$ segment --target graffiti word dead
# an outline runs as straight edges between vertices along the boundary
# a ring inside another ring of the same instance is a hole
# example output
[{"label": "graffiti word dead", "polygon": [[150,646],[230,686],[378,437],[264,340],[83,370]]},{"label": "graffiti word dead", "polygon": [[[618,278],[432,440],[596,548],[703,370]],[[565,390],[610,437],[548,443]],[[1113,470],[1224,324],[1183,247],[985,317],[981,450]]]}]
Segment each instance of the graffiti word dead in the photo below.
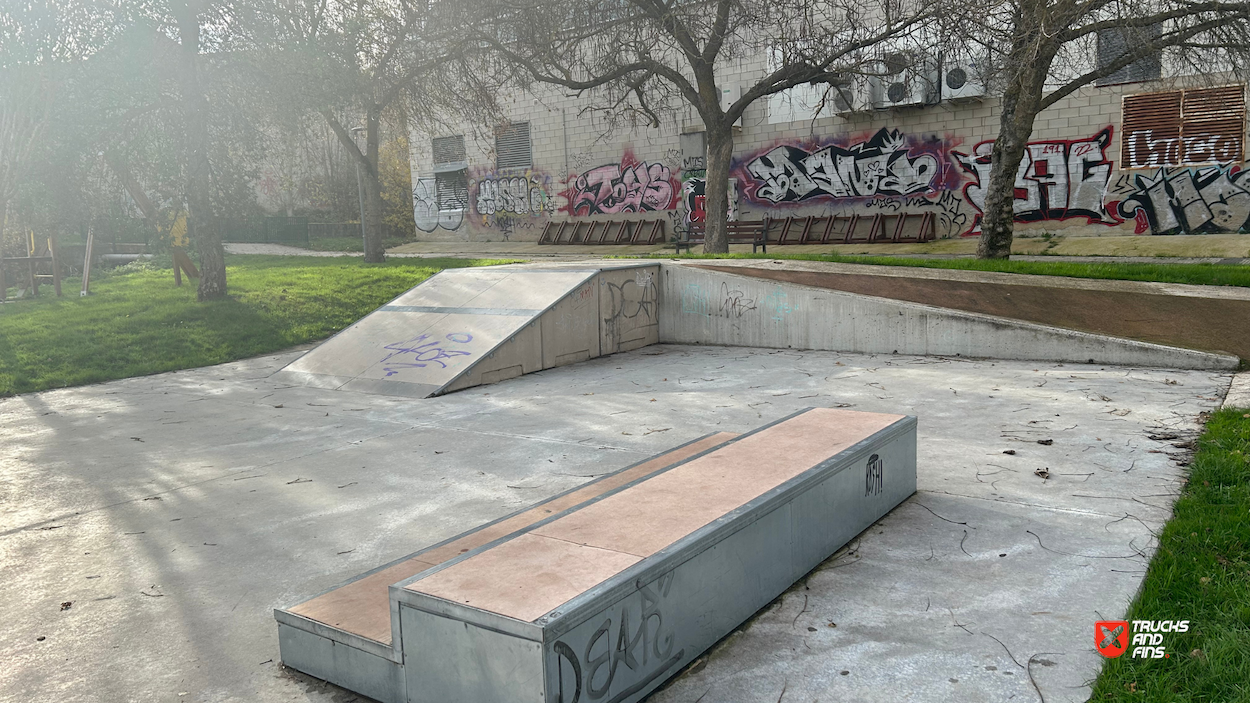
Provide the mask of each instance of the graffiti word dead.
[{"label": "graffiti word dead", "polygon": [[747,189],[749,196],[756,200],[774,204],[796,202],[818,197],[847,198],[883,195],[906,195],[928,191],[940,170],[939,157],[930,153],[911,154],[906,137],[897,130],[891,131],[883,128],[866,141],[843,147],[835,144],[809,151],[799,146],[779,146],[747,163],[746,170],[757,182]]},{"label": "graffiti word dead", "polygon": [[556,662],[557,691],[556,702],[561,703],[579,703],[604,699],[614,692],[619,694],[610,700],[622,698],[619,693],[639,690],[671,670],[684,657],[685,649],[674,652],[676,636],[666,624],[661,607],[671,588],[673,577],[672,572],[639,589],[635,608],[629,607],[633,597],[613,608],[610,615],[597,622],[597,626],[586,638],[583,646],[578,632],[557,641],[551,649]]}]

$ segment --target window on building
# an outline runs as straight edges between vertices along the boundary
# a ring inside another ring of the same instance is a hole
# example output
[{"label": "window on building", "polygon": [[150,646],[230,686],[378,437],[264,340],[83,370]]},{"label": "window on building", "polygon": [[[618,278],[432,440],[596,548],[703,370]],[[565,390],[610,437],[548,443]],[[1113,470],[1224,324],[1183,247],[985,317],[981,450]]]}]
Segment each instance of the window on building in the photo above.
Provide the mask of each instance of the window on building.
[{"label": "window on building", "polygon": [[431,143],[435,176],[435,193],[439,211],[459,211],[467,209],[469,200],[468,195],[467,154],[463,135],[450,136],[434,138]]},{"label": "window on building", "polygon": [[[1158,37],[1161,32],[1161,25],[1153,25],[1145,28],[1113,28],[1100,31],[1097,35],[1097,60],[1100,68],[1118,60],[1130,51],[1131,47]],[[1160,50],[1143,57],[1107,76],[1096,81],[1096,85],[1106,85],[1146,81],[1160,78],[1162,70],[1162,58]]]},{"label": "window on building", "polygon": [[457,211],[467,209],[469,200],[467,170],[462,170],[444,172],[435,174],[437,200],[440,211]]},{"label": "window on building", "polygon": [[1148,168],[1236,162],[1243,161],[1245,125],[1245,85],[1228,86],[1125,96],[1123,100],[1123,115],[1121,139],[1122,152],[1121,159],[1125,168]]},{"label": "window on building", "polygon": [[532,154],[532,147],[529,122],[514,122],[500,128],[496,131],[495,141],[497,169],[526,168],[532,167],[533,163]]},{"label": "window on building", "polygon": [[463,134],[432,139],[432,146],[434,166],[459,164],[466,161],[466,148]]}]

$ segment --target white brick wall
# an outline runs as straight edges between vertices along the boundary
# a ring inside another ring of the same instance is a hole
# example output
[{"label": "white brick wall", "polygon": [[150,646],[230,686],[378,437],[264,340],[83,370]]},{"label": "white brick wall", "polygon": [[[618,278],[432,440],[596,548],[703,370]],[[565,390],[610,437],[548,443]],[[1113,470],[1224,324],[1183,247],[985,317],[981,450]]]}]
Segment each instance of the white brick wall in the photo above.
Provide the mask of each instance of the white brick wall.
[{"label": "white brick wall", "polygon": [[[740,210],[743,218],[882,212],[890,200],[902,201],[904,211],[939,211],[946,220],[938,229],[939,236],[971,235],[979,210],[967,193],[976,190],[977,175],[959,164],[954,153],[969,154],[978,143],[994,139],[998,132],[997,101],[989,98],[981,103],[939,105],[872,112],[769,125],[764,99],[749,107],[735,142],[736,175],[740,180]],[[668,117],[662,127],[608,130],[602,117],[578,113],[586,104],[551,88],[536,95],[518,95],[508,110],[511,121],[530,121],[534,163],[529,173],[495,173],[492,131],[479,125],[463,125],[470,166],[470,205],[457,227],[454,218],[439,218],[440,226],[419,233],[425,239],[536,240],[547,220],[569,218],[566,191],[578,176],[601,166],[625,163],[663,166],[673,179],[681,179],[680,125],[698,124],[692,108]],[[1028,200],[1017,202],[1017,216],[1037,218],[1019,225],[1018,232],[1062,231],[1074,235],[1132,234],[1144,228],[1133,216],[1121,217],[1115,205],[1134,194],[1134,172],[1119,172],[1121,96],[1171,87],[1167,85],[1132,84],[1081,89],[1040,114],[1031,141],[1062,143],[1055,149],[1066,150],[1066,142],[1089,140],[1110,125],[1114,135],[1103,151],[1112,168],[1098,167],[1099,158],[1087,159],[1068,153],[1065,172],[1031,170],[1030,193],[1037,191],[1050,207],[1031,211]],[[820,196],[774,206],[766,199],[748,196],[763,182],[746,172],[746,163],[777,145],[816,141],[850,147],[884,128],[901,131],[908,139],[909,157],[919,143],[936,140],[941,153],[940,172],[953,176],[947,184],[953,198],[936,191],[914,193],[911,198],[880,192],[881,197],[840,198]],[[479,181],[500,176],[525,178],[555,204],[540,213],[480,213],[476,200]],[[410,141],[414,178],[432,177],[430,138],[451,132],[429,132],[414,127]],[[664,218],[672,225],[684,216],[681,209],[594,216],[602,219]],[[750,76],[739,69],[722,77],[722,85],[744,84]],[[1089,198],[1097,191],[1103,192],[1101,205]],[[1054,177],[1067,183],[1051,183]]]}]

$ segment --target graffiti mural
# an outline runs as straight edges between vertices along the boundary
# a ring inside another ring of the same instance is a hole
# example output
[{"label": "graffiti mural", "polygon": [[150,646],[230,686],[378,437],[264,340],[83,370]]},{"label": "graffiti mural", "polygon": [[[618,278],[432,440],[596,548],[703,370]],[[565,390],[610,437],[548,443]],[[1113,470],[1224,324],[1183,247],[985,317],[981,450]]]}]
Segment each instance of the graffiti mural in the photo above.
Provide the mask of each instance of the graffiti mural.
[{"label": "graffiti mural", "polygon": [[[864,141],[847,144],[780,145],[761,155],[748,159],[740,169],[747,176],[745,190],[748,200],[759,204],[770,205],[801,202],[817,198],[864,198],[882,195],[910,195],[927,193],[957,186],[958,175],[953,168],[946,168],[945,142],[937,137],[926,140],[906,136],[900,131],[883,128]],[[946,183],[951,175],[956,182]]]},{"label": "graffiti mural", "polygon": [[[900,197],[878,197],[867,202],[864,207],[870,210],[879,210],[889,213],[905,212],[914,214],[919,212],[930,211],[934,213],[935,234],[939,238],[950,238],[959,236],[968,231],[969,223],[972,219],[963,199],[957,194],[958,190],[943,190],[936,199],[922,196]],[[847,213],[837,213],[843,216]]]},{"label": "graffiti mural", "polygon": [[540,216],[554,212],[554,203],[547,186],[549,179],[537,173],[528,173],[518,176],[488,176],[477,181],[474,196],[470,199],[474,204],[476,213],[483,216]]},{"label": "graffiti mural", "polygon": [[[684,221],[688,223],[692,222],[701,223],[706,221],[706,179],[701,175],[694,177],[684,177],[682,185],[682,196],[684,208]],[[729,178],[727,186],[727,211],[729,221],[738,221],[738,198],[737,179]],[[700,170],[700,174],[706,173]]]},{"label": "graffiti mural", "polygon": [[436,195],[436,178],[419,178],[415,180],[413,191],[414,221],[418,229],[425,232],[432,232],[440,227],[450,230],[457,230],[462,223],[464,214],[462,210],[440,211]]},{"label": "graffiti mural", "polygon": [[568,199],[564,210],[573,216],[628,213],[670,210],[676,208],[680,195],[680,185],[669,167],[660,163],[638,162],[628,151],[619,163],[603,165],[570,177],[564,195]]},{"label": "graffiti mural", "polygon": [[[1020,165],[1016,180],[1013,208],[1016,221],[1023,222],[1085,218],[1091,223],[1114,225],[1121,221],[1103,206],[1113,165],[1106,155],[1106,150],[1112,139],[1112,127],[1107,127],[1091,138],[1082,140],[1062,140],[1030,142]],[[987,186],[990,175],[993,140],[978,143],[970,154],[952,153],[958,161],[975,179],[964,188],[965,199],[976,207],[977,213],[972,226],[964,236],[980,235],[980,213],[984,210]]]},{"label": "graffiti mural", "polygon": [[1117,205],[1120,217],[1135,219],[1135,234],[1149,232],[1157,234],[1238,232],[1250,225],[1250,181],[1245,178],[1250,171],[1244,171],[1235,166],[1212,166],[1198,169],[1161,169],[1153,176],[1139,175],[1121,177],[1121,184],[1132,192]]}]

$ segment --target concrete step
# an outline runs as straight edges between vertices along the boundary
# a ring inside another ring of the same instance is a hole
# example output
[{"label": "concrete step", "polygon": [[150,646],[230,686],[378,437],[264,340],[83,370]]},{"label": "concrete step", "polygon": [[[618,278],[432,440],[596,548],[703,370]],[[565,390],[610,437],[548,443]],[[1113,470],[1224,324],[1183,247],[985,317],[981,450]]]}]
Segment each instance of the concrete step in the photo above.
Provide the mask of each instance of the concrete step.
[{"label": "concrete step", "polygon": [[677,463],[716,448],[737,437],[734,433],[713,433],[559,495],[531,507],[375,569],[292,607],[276,610],[283,662],[288,666],[384,701],[397,700],[386,693],[396,689],[402,655],[394,645],[395,614],[388,597],[388,587],[464,554],[528,528],[538,522],[635,481],[642,480]]}]

